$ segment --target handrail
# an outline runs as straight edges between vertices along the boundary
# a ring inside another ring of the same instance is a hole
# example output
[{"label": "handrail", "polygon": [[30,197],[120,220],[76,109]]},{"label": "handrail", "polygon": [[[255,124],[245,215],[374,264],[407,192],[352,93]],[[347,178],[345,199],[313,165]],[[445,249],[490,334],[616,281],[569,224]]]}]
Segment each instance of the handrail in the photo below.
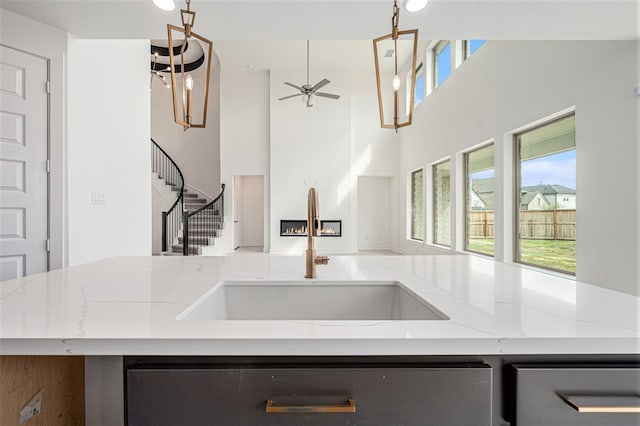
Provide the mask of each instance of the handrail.
[{"label": "handrail", "polygon": [[[184,178],[180,169],[171,157],[167,154],[165,150],[157,144],[153,138],[151,138],[152,146],[152,167],[153,171],[158,173],[167,183],[175,187],[179,186],[179,193],[177,198],[168,210],[162,212],[162,251],[166,252],[168,248],[168,241],[170,237],[173,242],[177,238],[182,225],[182,214],[184,203]],[[160,152],[154,152],[155,149]]]},{"label": "handrail", "polygon": [[[221,191],[214,200],[200,208],[192,212],[183,212],[183,255],[187,256],[193,251],[197,251],[198,247],[209,245],[208,240],[213,236],[217,236],[217,232],[222,230],[224,223],[224,196],[225,186],[224,182],[221,186]],[[189,231],[190,226],[194,231],[192,236]]]},{"label": "handrail", "polygon": [[223,182],[221,185],[221,191],[215,199],[209,203],[198,209],[189,213],[188,214],[189,217],[193,216],[201,211],[211,207],[219,200],[223,201],[223,197],[224,191],[226,185]]}]

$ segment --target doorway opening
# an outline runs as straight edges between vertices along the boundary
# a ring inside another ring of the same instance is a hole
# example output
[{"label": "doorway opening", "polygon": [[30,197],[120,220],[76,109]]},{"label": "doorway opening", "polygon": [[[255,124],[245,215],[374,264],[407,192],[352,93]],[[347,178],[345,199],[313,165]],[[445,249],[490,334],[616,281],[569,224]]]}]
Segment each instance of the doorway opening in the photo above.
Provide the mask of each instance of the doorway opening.
[{"label": "doorway opening", "polygon": [[233,215],[234,219],[233,231],[234,239],[234,249],[245,249],[259,251],[263,251],[264,245],[264,176],[260,175],[256,176],[242,176],[238,175],[234,177],[234,189],[233,193],[234,205],[234,211]]}]

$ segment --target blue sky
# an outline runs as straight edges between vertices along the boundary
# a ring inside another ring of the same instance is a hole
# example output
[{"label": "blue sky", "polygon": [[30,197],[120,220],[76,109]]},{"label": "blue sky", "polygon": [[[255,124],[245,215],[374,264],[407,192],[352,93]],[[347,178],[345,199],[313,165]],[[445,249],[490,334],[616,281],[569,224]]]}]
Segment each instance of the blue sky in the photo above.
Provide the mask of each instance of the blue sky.
[{"label": "blue sky", "polygon": [[521,166],[521,186],[529,186],[541,184],[557,184],[576,189],[576,149],[536,159],[523,162]]},{"label": "blue sky", "polygon": [[[562,185],[576,190],[576,149],[523,162],[521,166],[521,186],[530,186],[542,184]],[[494,169],[472,174],[471,179],[481,179],[494,177]]]}]

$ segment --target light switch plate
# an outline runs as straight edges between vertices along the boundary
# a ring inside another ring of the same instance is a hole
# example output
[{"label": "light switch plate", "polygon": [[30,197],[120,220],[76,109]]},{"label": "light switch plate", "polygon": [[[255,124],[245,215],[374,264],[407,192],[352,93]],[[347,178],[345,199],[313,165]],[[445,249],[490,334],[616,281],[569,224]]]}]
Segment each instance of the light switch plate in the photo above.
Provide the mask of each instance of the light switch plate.
[{"label": "light switch plate", "polygon": [[96,191],[92,191],[92,196],[91,201],[92,199],[92,204],[97,205],[105,205],[105,194],[101,192]]}]

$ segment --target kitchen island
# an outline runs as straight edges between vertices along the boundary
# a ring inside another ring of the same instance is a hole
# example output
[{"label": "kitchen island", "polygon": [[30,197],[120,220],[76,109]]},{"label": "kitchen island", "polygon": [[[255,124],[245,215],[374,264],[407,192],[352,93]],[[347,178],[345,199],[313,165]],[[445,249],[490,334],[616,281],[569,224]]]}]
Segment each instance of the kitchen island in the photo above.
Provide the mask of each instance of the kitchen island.
[{"label": "kitchen island", "polygon": [[333,256],[328,266],[321,267],[317,281],[398,281],[448,316],[448,320],[408,321],[180,321],[175,318],[220,281],[304,281],[304,259],[299,256],[272,256],[257,255],[217,257],[120,257],[76,266],[2,283],[0,287],[0,354],[93,355],[374,355],[547,354],[631,354],[640,353],[640,298],[515,265],[503,264],[477,256],[458,255],[416,256]]},{"label": "kitchen island", "polygon": [[[502,264],[480,256],[458,255],[413,256],[332,256],[328,265],[320,268],[315,283],[332,282],[397,281],[449,318],[441,320],[211,320],[180,320],[176,319],[202,296],[223,281],[253,281],[304,282],[304,257],[255,255],[211,257],[127,257],[113,258],[2,283],[0,290],[0,355],[77,355],[86,357],[87,424],[98,424],[122,417],[123,367],[157,363],[161,356],[175,364],[187,359],[202,364],[204,358],[248,365],[278,359],[298,364],[306,359],[317,365],[325,360],[349,358],[361,362],[400,360],[415,363],[446,362],[481,363],[492,368],[493,394],[501,394],[502,364],[529,362],[573,363],[578,362],[637,362],[640,351],[640,298],[517,265]],[[502,424],[497,413],[503,411],[503,398],[493,398],[493,425]],[[105,391],[121,390],[106,404]]]}]

